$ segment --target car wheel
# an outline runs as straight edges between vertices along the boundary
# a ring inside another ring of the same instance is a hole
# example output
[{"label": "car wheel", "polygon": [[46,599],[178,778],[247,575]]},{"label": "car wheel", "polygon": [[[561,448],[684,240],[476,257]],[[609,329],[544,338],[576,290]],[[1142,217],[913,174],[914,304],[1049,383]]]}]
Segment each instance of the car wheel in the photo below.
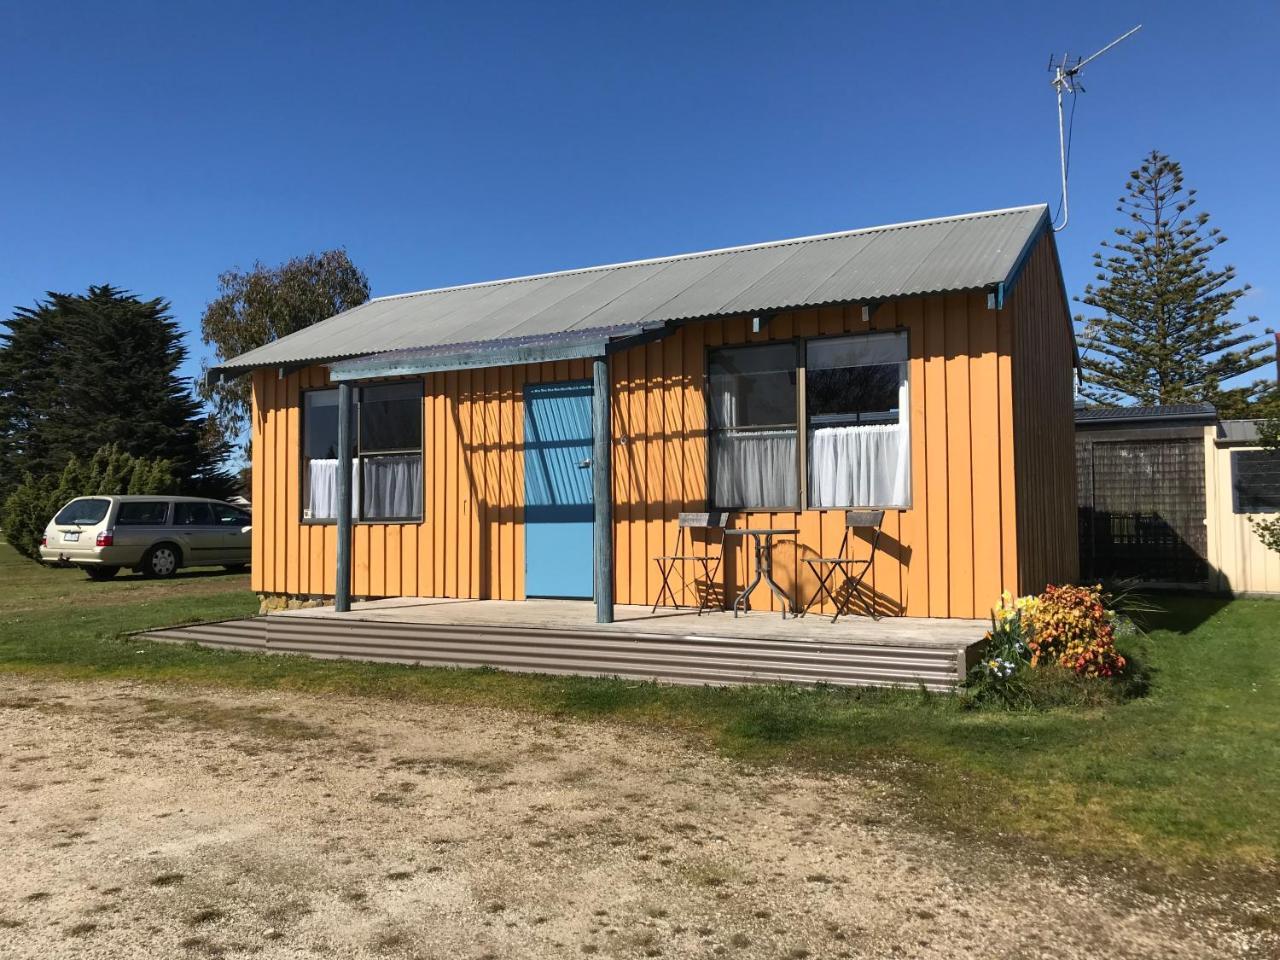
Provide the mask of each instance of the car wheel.
[{"label": "car wheel", "polygon": [[106,581],[116,576],[120,569],[120,566],[102,565],[86,566],[82,568],[90,580],[97,581]]},{"label": "car wheel", "polygon": [[166,578],[172,576],[180,566],[180,551],[175,545],[163,543],[152,547],[144,557],[142,567],[143,575],[149,578]]}]

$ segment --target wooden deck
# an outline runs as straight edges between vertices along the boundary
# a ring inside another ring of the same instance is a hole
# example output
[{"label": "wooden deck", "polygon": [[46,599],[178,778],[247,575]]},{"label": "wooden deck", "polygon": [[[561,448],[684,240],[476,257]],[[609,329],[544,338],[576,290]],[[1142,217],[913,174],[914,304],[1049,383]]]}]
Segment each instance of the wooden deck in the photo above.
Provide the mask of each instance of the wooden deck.
[{"label": "wooden deck", "polygon": [[520,601],[423,600],[396,598],[354,604],[352,611],[340,614],[328,607],[289,611],[241,620],[184,626],[142,633],[145,638],[251,651],[460,667],[491,667],[515,671],[621,677],[691,684],[791,683],[875,686],[907,685],[939,690],[952,688],[962,677],[986,628],[984,621],[847,617],[833,624],[825,616],[782,620],[778,613],[754,612],[736,619],[730,613],[662,610],[652,615],[647,607],[618,606],[614,624],[597,625],[589,602],[548,600]]}]

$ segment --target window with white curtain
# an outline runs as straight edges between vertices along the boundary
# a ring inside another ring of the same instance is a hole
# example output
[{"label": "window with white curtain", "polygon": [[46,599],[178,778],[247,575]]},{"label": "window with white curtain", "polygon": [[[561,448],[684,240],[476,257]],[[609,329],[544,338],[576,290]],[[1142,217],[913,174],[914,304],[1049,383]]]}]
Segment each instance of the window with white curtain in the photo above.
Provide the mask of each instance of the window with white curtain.
[{"label": "window with white curtain", "polygon": [[[373,521],[422,519],[424,490],[422,417],[423,397],[421,381],[372,385],[357,390],[353,458],[353,519]],[[307,391],[303,395],[303,517],[317,521],[337,518],[337,440],[338,412],[337,389]]]},{"label": "window with white curtain", "polygon": [[338,428],[338,391],[333,389],[307,391],[303,393],[303,441],[302,445],[303,519],[336,519],[336,495]]},{"label": "window with white curtain", "polygon": [[708,357],[708,388],[712,501],[717,508],[796,509],[799,505],[797,445],[797,350],[792,342],[716,349]]},{"label": "window with white curtain", "polygon": [[[908,506],[910,501],[910,451],[906,332],[899,331],[713,349],[708,354],[708,405],[711,502],[718,509],[771,509],[778,510]],[[799,444],[802,435],[805,443],[802,472]]]},{"label": "window with white curtain", "polygon": [[906,332],[892,332],[813,340],[807,341],[805,353],[805,405],[807,421],[807,503],[811,508],[898,507],[909,505],[910,447]]}]

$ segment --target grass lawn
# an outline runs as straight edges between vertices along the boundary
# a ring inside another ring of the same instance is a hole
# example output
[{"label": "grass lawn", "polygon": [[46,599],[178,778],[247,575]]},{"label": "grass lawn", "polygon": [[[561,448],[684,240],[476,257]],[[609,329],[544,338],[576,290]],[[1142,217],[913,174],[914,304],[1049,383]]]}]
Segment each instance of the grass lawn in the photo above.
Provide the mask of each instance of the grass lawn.
[{"label": "grass lawn", "polygon": [[245,576],[197,572],[162,583],[130,577],[94,584],[77,571],[41,569],[0,545],[0,670],[62,678],[131,678],[193,684],[326,692],[436,703],[465,703],[661,725],[704,739],[737,758],[875,775],[895,784],[903,802],[924,824],[1042,852],[1179,872],[1208,870],[1274,877],[1280,846],[1280,601],[1171,598],[1156,630],[1123,649],[1150,666],[1150,695],[1113,706],[1022,712],[967,708],[959,698],[904,691],[848,691],[787,688],[685,688],[585,678],[560,678],[245,655],[119,639],[122,632],[185,621],[233,617],[257,610]]}]

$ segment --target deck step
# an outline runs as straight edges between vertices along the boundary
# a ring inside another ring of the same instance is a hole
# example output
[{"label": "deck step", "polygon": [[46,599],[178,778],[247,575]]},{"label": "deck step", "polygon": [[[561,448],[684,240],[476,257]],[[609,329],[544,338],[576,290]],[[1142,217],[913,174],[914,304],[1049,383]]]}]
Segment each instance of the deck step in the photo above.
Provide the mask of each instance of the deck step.
[{"label": "deck step", "polygon": [[249,652],[304,655],[324,659],[351,659],[466,668],[489,667],[511,671],[564,675],[613,676],[680,684],[719,685],[784,682],[807,685],[878,686],[921,686],[933,690],[952,689],[962,677],[963,649],[925,645],[753,639],[663,634],[593,629],[562,629],[500,625],[410,623],[297,616],[272,616],[189,625],[143,632],[138,636],[162,642],[193,642],[204,646]]}]

